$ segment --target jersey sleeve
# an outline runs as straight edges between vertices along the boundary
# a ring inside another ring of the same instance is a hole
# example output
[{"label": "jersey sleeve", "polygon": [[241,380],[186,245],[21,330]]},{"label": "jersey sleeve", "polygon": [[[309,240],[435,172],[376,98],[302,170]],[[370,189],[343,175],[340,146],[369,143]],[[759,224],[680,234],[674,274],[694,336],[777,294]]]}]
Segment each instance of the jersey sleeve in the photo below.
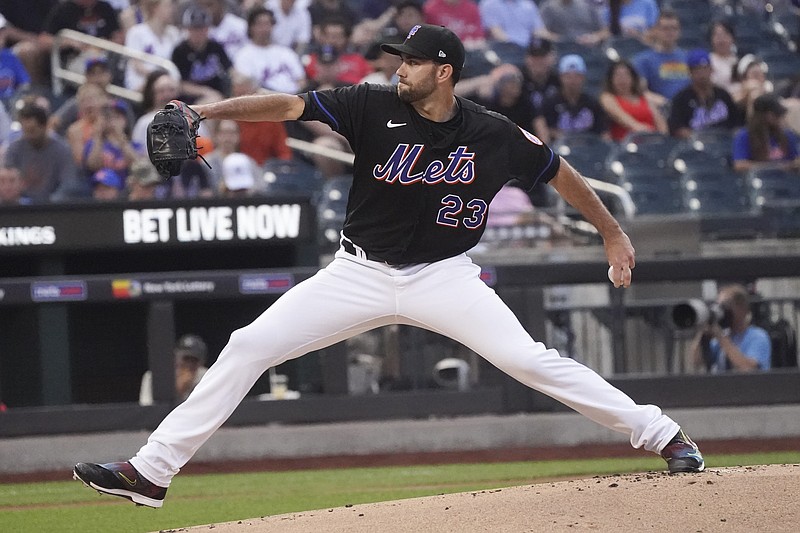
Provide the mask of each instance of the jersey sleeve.
[{"label": "jersey sleeve", "polygon": [[352,143],[355,135],[356,125],[364,119],[363,109],[369,93],[369,84],[360,84],[327,90],[317,91],[312,91],[299,95],[305,100],[305,108],[298,120],[305,121],[320,121],[328,125],[335,131],[343,136]]},{"label": "jersey sleeve", "polygon": [[529,191],[539,182],[548,183],[557,173],[560,166],[560,159],[549,146],[545,144],[535,135],[516,125],[509,124],[511,140],[509,144],[510,170],[511,177],[518,179]]}]

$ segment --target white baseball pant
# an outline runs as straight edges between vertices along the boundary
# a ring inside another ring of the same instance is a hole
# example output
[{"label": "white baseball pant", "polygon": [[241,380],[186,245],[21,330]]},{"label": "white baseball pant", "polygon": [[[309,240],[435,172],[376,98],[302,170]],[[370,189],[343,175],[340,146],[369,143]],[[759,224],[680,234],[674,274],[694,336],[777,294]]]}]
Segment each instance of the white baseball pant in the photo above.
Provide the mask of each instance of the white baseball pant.
[{"label": "white baseball pant", "polygon": [[627,434],[633,447],[659,452],[679,430],[679,425],[652,405],[639,405],[592,370],[532,339],[506,304],[479,278],[480,268],[465,254],[432,263],[397,267],[361,258],[339,250],[331,264],[287,292],[250,324],[233,332],[227,345],[190,396],[163,420],[131,462],[140,473],[157,485],[168,487],[171,479],[232,413],[260,376],[271,367],[377,327],[397,323],[418,326],[452,338],[479,354],[501,370],[528,386],[561,402],[603,426]]}]

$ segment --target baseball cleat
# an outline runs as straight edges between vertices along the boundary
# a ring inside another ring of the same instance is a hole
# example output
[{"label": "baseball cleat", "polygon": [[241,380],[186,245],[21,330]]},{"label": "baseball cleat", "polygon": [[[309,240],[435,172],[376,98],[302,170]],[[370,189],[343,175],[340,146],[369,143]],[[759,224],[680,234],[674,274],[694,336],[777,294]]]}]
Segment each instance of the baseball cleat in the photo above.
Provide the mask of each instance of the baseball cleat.
[{"label": "baseball cleat", "polygon": [[104,464],[84,463],[77,463],[73,470],[73,478],[82,482],[87,486],[96,490],[100,493],[123,497],[141,506],[156,508],[162,507],[167,488],[156,486],[139,474],[129,462],[117,462]]},{"label": "baseball cleat", "polygon": [[704,461],[701,453],[698,447],[688,436],[685,432],[681,429],[662,450],[660,454],[667,462],[670,474],[686,472],[700,472],[704,470]]}]

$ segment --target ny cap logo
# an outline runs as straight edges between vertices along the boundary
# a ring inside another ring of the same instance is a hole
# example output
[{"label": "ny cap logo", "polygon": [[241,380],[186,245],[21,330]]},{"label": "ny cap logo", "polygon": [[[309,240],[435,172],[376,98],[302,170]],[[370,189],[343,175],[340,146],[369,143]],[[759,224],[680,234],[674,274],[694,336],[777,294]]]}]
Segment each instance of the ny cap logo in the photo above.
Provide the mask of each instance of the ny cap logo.
[{"label": "ny cap logo", "polygon": [[447,57],[444,51],[440,50],[439,49],[438,56],[442,58],[446,58]]}]

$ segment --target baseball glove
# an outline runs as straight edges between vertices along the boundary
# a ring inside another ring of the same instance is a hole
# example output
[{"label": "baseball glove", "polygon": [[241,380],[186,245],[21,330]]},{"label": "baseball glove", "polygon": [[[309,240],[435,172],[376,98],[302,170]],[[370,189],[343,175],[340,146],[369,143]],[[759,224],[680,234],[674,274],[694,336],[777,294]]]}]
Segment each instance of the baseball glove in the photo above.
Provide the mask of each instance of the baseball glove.
[{"label": "baseball glove", "polygon": [[[197,141],[199,124],[204,119],[186,104],[178,100],[173,100],[162,110],[157,112],[147,128],[147,149],[150,160],[160,175],[165,179],[180,173],[182,163],[186,160],[194,159],[198,157]],[[208,165],[204,158],[199,157]]]}]

